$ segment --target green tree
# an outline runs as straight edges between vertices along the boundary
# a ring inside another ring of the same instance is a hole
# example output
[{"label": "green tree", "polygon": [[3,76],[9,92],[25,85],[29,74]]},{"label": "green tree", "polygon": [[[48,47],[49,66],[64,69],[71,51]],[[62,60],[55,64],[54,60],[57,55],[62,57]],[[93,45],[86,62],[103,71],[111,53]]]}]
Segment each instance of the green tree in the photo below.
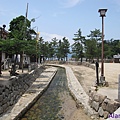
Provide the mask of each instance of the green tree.
[{"label": "green tree", "polygon": [[104,57],[107,58],[113,58],[113,55],[116,55],[120,53],[120,40],[116,40],[112,39],[110,40],[105,40],[104,43]]},{"label": "green tree", "polygon": [[57,49],[56,57],[57,55],[58,60],[63,60],[64,56],[64,54],[63,50],[64,50],[63,46],[63,42],[60,40],[59,39],[57,46],[56,51]]},{"label": "green tree", "polygon": [[16,68],[15,70],[16,66],[15,68],[17,61],[17,57],[20,52],[24,50],[24,46],[23,45],[27,44],[26,41],[20,40],[16,38],[12,38],[14,39],[7,39],[3,41],[3,46],[5,47],[1,50],[6,53],[7,51],[8,54],[12,54],[15,55],[14,64],[12,67],[12,69],[11,74],[13,75],[17,74],[14,72],[16,72]]},{"label": "green tree", "polygon": [[72,52],[74,57],[78,60],[81,58],[81,63],[82,61],[83,56],[84,58],[84,48],[85,38],[86,37],[82,36],[82,33],[80,29],[79,29],[77,33],[75,34],[74,35],[74,39],[73,37],[74,43],[72,45]]},{"label": "green tree", "polygon": [[52,42],[53,54],[54,52],[53,58],[56,58],[57,51],[58,39],[56,37],[52,39],[51,44]]},{"label": "green tree", "polygon": [[85,56],[88,60],[89,58],[89,63],[92,59],[93,61],[94,56],[95,58],[97,46],[96,45],[96,40],[94,39],[87,39],[85,42]]},{"label": "green tree", "polygon": [[52,60],[54,55],[54,51],[53,44],[51,41],[48,45],[48,60]]},{"label": "green tree", "polygon": [[[12,54],[14,55],[15,53],[16,59],[15,57],[14,63],[13,74],[15,74],[15,67],[17,60],[17,55],[19,54],[21,55],[20,59],[21,57],[21,67],[22,65],[23,57],[22,53],[23,55],[23,51],[26,52],[33,53],[29,51],[32,50],[33,50],[31,46],[32,46],[31,42],[29,42],[31,37],[29,37],[33,34],[35,34],[35,31],[30,29],[31,22],[23,16],[18,16],[20,17],[17,17],[10,22],[9,31],[10,31],[9,34],[9,39],[5,40],[5,42],[4,46],[8,46],[9,47],[4,47],[4,52],[5,50],[8,54]],[[31,48],[28,48],[29,47]]]},{"label": "green tree", "polygon": [[86,58],[87,57],[89,56],[91,60],[92,59],[97,58],[99,61],[99,57],[101,57],[101,39],[102,35],[99,29],[95,29],[95,30],[89,32],[91,33],[87,36],[91,42],[86,41],[88,42],[85,44],[86,47],[86,51],[89,51],[89,49],[93,49],[89,52],[87,52],[86,56],[87,54]]},{"label": "green tree", "polygon": [[33,34],[37,34],[36,33],[32,28],[31,30],[31,21],[30,21],[23,16],[21,14],[21,16],[14,18],[10,23],[9,29],[10,33],[9,34],[9,38],[14,38],[14,37],[17,33],[17,38],[21,40],[30,40],[31,39],[31,35]]},{"label": "green tree", "polygon": [[67,40],[65,36],[63,39],[63,52],[62,52],[64,55],[64,59],[65,57],[67,62],[68,58],[68,54],[70,53],[70,49],[68,48],[70,48],[70,44],[68,40],[68,38]]}]

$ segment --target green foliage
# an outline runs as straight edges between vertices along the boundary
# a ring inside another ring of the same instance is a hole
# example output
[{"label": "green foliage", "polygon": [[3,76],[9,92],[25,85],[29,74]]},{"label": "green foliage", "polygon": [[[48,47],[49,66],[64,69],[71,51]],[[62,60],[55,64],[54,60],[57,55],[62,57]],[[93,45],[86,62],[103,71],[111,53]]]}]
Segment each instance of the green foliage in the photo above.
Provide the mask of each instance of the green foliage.
[{"label": "green foliage", "polygon": [[105,40],[104,43],[104,54],[105,58],[113,58],[113,55],[118,55],[116,54],[120,53],[120,40],[116,40],[110,39],[112,40]]},{"label": "green foliage", "polygon": [[90,31],[90,34],[86,37],[88,37],[90,38],[86,40],[85,43],[85,57],[91,60],[95,58],[99,59],[100,56],[101,58],[101,37],[102,35],[99,29],[94,29],[96,30]]},{"label": "green foliage", "polygon": [[[59,60],[67,60],[68,55],[70,52],[70,44],[67,38],[65,36],[62,40],[58,40],[56,37],[51,40],[51,42],[45,42],[43,38],[41,36],[40,38],[37,42],[35,37],[35,39],[32,39],[32,35],[36,35],[36,33],[33,29],[29,28],[31,27],[31,21],[30,21],[23,16],[22,15],[18,17],[17,17],[10,22],[10,27],[9,29],[10,33],[9,34],[9,38],[5,40],[0,39],[0,50],[9,54],[22,54],[23,52],[24,51],[27,55],[40,57],[38,56],[43,55],[47,58],[53,59],[56,58]],[[89,59],[92,59],[97,58],[97,59],[101,58],[101,37],[102,35],[99,29],[96,29],[92,31],[89,32],[91,33],[87,36],[88,38],[87,40],[84,35],[83,37],[82,34],[81,29],[79,29],[74,35],[74,39],[73,37],[74,42],[71,47],[72,47],[72,56],[78,60],[81,58],[81,62],[82,62],[82,58],[85,57]],[[120,53],[120,40],[116,40],[110,39],[112,40],[104,40],[104,57],[107,58],[112,58],[113,56],[114,55]]]},{"label": "green foliage", "polygon": [[63,47],[62,45],[63,49],[63,52],[62,52],[64,55],[64,59],[65,57],[67,62],[68,56],[69,52],[70,54],[70,50],[69,47],[70,49],[70,44],[68,40],[68,38],[67,40],[65,36],[63,39]]},{"label": "green foliage", "polygon": [[87,37],[91,38],[89,39],[95,39],[97,42],[101,41],[102,33],[101,34],[100,29],[96,29],[92,31],[90,31],[90,33]]},{"label": "green foliage", "polygon": [[84,56],[84,51],[83,53],[84,48],[85,38],[86,37],[82,36],[82,33],[80,29],[79,29],[77,33],[73,35],[76,37],[74,39],[73,37],[74,43],[72,45],[72,52],[77,60],[79,60],[81,57],[81,61],[82,63],[82,59]]},{"label": "green foliage", "polygon": [[30,40],[26,41],[23,41],[27,43],[23,45],[25,46],[22,47],[24,47],[24,51],[26,54],[31,56],[35,54],[36,52],[36,40]]},{"label": "green foliage", "polygon": [[30,28],[31,26],[31,21],[30,21],[23,16],[22,15],[20,16],[15,18],[10,22],[10,26],[9,31],[10,31],[9,36],[10,40],[12,38],[17,38],[23,40],[27,40],[31,39],[31,35],[34,34],[35,36],[36,32],[32,29]]},{"label": "green foliage", "polygon": [[97,53],[98,55],[97,50],[97,44],[95,39],[87,39],[85,43],[86,47],[85,45],[85,54],[86,58],[93,59],[94,58]]}]

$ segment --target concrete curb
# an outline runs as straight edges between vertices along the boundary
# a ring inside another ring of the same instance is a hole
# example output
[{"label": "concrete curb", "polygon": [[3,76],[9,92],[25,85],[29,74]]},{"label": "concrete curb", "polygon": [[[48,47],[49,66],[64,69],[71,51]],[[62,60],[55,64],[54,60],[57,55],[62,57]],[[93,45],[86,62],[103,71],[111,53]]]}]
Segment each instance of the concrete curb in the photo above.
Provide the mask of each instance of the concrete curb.
[{"label": "concrete curb", "polygon": [[63,65],[51,64],[47,64],[49,65],[59,67],[65,68],[67,77],[68,87],[71,94],[75,100],[77,104],[78,104],[84,108],[85,113],[89,116],[93,116],[94,114],[93,110],[92,109],[89,105],[88,100],[89,102],[89,97],[86,93],[81,85],[75,76],[71,68],[67,66]]},{"label": "concrete curb", "polygon": [[[40,77],[36,79],[30,87],[22,96],[14,106],[13,109],[1,117],[0,120],[18,120],[19,116],[20,117],[33,105],[38,99],[46,90],[50,84],[57,71],[57,68],[51,67],[53,68],[49,68],[44,71],[43,72],[40,76]],[[41,77],[41,76],[45,76],[46,77]],[[42,87],[40,86],[43,85]],[[37,87],[34,87],[35,86]]]}]

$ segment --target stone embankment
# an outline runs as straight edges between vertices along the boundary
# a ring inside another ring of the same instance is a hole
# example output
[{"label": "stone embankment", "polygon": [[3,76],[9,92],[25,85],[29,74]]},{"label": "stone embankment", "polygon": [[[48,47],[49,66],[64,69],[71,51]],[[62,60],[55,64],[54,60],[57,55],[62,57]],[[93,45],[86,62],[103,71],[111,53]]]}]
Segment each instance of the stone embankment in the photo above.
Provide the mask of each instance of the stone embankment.
[{"label": "stone embankment", "polygon": [[[22,78],[18,80],[24,79],[23,81],[23,83],[27,84],[26,83],[27,82],[29,84],[30,79],[33,79],[33,81],[29,88],[26,90],[25,90],[24,94],[21,95],[16,104],[13,105],[11,109],[10,109],[4,114],[0,116],[0,120],[19,120],[20,117],[33,105],[44,92],[48,87],[53,78],[57,71],[57,69],[53,67],[47,68],[45,66],[45,70],[42,66],[40,68],[36,69],[30,73],[28,73],[32,76],[29,76],[29,80],[27,77],[26,79]],[[25,82],[24,81],[25,79],[27,81]],[[19,84],[21,84],[20,81]],[[16,99],[12,100],[15,101],[15,100]],[[8,107],[10,107],[9,105]],[[21,89],[20,90],[21,92]]]},{"label": "stone embankment", "polygon": [[0,80],[1,83],[0,84],[0,115],[1,115],[11,108],[15,103],[17,103],[18,100],[22,95],[31,85],[36,79],[44,69],[42,66],[41,67],[34,70],[29,73],[26,73],[15,77],[15,76],[10,79],[7,81],[2,83]]},{"label": "stone embankment", "polygon": [[90,91],[89,96],[89,104],[92,109],[93,107],[94,114],[98,117],[103,117],[105,119],[109,117],[110,117],[110,115],[116,111],[120,106],[120,103],[116,101],[112,100],[108,98],[106,97],[108,96],[101,95],[94,91]]}]

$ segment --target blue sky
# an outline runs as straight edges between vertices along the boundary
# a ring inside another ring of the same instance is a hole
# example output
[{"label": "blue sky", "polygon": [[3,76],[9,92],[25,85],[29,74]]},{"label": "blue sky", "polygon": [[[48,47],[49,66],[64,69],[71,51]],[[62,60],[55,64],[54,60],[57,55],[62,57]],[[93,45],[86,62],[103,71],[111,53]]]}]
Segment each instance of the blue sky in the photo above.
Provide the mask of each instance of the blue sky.
[{"label": "blue sky", "polygon": [[59,39],[62,39],[63,37],[67,37],[72,45],[73,41],[72,39],[74,36],[74,32],[75,34],[78,30],[80,28],[82,32],[82,35],[86,36],[90,34],[90,31],[95,29],[96,28],[101,30],[101,21],[102,23],[101,17],[99,17],[98,9],[101,8],[107,8],[108,10],[104,19],[105,27],[105,39],[109,39],[113,38],[116,39],[120,39],[120,0],[1,0],[0,3],[0,27],[4,24],[8,25],[7,26],[7,30],[9,28],[9,24],[12,19],[17,17],[21,15],[25,15],[27,3],[29,3],[28,15],[28,19],[31,20],[32,18],[36,18],[36,22],[32,23],[32,27],[38,26],[34,29],[37,31],[37,28],[44,40],[49,41],[53,38],[55,37]]}]

